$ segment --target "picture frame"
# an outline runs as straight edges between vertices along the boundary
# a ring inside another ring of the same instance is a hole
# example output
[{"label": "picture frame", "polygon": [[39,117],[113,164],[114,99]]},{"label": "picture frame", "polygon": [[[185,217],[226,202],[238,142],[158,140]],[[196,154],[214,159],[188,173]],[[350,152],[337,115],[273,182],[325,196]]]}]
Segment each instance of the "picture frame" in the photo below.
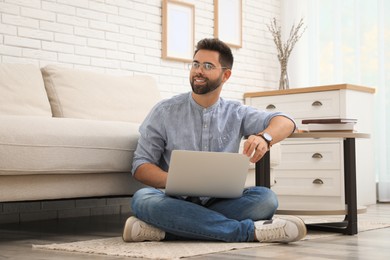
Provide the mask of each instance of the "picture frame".
[{"label": "picture frame", "polygon": [[242,46],[242,0],[214,0],[214,37],[219,39],[227,44],[232,47],[241,48]]},{"label": "picture frame", "polygon": [[192,60],[194,50],[195,12],[195,8],[193,4],[171,0],[163,0],[162,9],[162,57],[163,59],[187,62],[191,62]]}]

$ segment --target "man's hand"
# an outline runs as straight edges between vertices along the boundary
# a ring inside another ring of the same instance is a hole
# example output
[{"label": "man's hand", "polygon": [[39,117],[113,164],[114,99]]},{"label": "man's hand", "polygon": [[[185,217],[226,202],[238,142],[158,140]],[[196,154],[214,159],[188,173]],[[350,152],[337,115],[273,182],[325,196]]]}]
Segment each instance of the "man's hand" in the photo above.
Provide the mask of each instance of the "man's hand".
[{"label": "man's hand", "polygon": [[254,135],[252,135],[248,137],[248,138],[244,143],[243,154],[248,155],[246,156],[251,157],[249,162],[255,163],[261,159],[265,154],[268,150],[268,143],[261,137]]},{"label": "man's hand", "polygon": [[[295,129],[295,122],[289,118],[282,116],[274,116],[270,121],[269,125],[261,132],[266,132],[272,136],[272,140],[270,145],[277,143],[289,136]],[[261,159],[269,149],[268,143],[260,136],[250,135],[244,144],[243,154],[248,155],[246,156],[250,157],[250,162],[255,163]]]}]

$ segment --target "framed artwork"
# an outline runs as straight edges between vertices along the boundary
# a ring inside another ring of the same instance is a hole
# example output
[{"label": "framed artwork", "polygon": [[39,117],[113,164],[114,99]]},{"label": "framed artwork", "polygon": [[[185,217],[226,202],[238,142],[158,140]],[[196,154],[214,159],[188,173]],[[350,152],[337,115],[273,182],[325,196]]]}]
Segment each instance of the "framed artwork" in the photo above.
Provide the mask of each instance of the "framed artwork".
[{"label": "framed artwork", "polygon": [[232,47],[242,47],[242,0],[214,0],[214,9],[215,7],[214,16],[214,36],[225,42],[227,44]]},{"label": "framed artwork", "polygon": [[194,29],[195,9],[194,5],[188,3],[180,2],[173,0],[163,0],[162,13],[162,58],[164,59],[188,62],[192,61],[194,49]]}]

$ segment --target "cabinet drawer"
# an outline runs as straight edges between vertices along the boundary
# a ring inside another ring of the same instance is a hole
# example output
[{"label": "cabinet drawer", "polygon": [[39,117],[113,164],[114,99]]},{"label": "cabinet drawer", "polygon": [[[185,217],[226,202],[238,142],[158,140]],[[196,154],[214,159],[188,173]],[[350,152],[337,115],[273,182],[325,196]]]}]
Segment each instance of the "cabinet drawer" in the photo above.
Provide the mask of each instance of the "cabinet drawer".
[{"label": "cabinet drawer", "polygon": [[290,144],[294,142],[291,142],[287,144],[283,143],[281,147],[281,160],[280,164],[273,168],[278,169],[287,170],[294,169],[305,169],[309,170],[311,169],[315,170],[316,169],[321,170],[328,169],[341,170],[343,165],[343,160],[342,145],[341,141],[335,141],[330,143],[317,143],[313,142],[309,143]]},{"label": "cabinet drawer", "polygon": [[333,117],[340,117],[340,95],[339,91],[325,91],[321,92],[304,93],[275,96],[256,97],[248,99],[248,104],[261,110],[276,111],[281,111],[295,118],[310,118]]},{"label": "cabinet drawer", "polygon": [[279,195],[283,195],[322,196],[338,196],[342,195],[343,189],[343,179],[341,175],[341,171],[334,170],[322,171],[309,171],[311,170],[303,171],[294,171],[274,170],[275,182],[271,189]]}]

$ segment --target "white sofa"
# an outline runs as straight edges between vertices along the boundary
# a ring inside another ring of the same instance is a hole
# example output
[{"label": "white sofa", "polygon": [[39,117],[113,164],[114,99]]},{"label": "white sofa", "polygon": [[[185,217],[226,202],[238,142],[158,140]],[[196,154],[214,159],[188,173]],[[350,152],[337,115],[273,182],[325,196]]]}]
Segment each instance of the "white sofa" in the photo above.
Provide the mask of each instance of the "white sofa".
[{"label": "white sofa", "polygon": [[[0,64],[0,202],[61,199],[72,198],[110,196],[130,196],[143,185],[134,179],[130,173],[133,154],[136,147],[139,134],[138,129],[139,125],[155,103],[160,100],[159,91],[153,78],[149,76],[115,76],[83,70],[72,69],[51,65],[41,68],[27,64]],[[271,166],[278,164],[280,157],[279,146],[274,144],[271,159]],[[254,166],[252,163],[249,168],[247,186],[254,185]]]},{"label": "white sofa", "polygon": [[50,65],[41,69],[33,65],[23,64],[0,64],[0,202],[58,199],[101,196],[130,195],[143,186],[130,175],[132,159],[139,135],[138,126],[152,107],[160,98],[156,83],[151,76],[116,76]]}]

